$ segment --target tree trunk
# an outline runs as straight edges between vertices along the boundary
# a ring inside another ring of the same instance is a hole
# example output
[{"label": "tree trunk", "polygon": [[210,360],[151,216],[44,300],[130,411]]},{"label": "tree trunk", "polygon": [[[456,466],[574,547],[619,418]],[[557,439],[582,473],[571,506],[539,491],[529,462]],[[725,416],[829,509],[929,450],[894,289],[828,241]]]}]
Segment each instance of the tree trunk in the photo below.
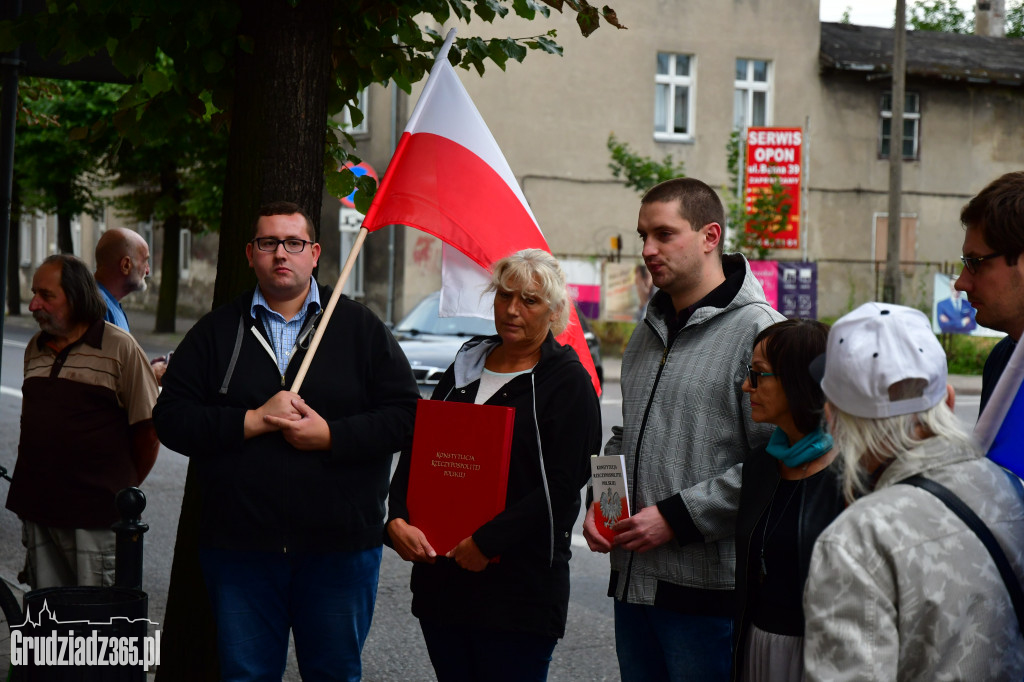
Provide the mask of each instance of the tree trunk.
[{"label": "tree trunk", "polygon": [[20,189],[16,178],[12,186],[11,220],[10,218],[7,266],[7,308],[9,316],[21,316],[20,303],[20,220],[21,216],[20,197]]},{"label": "tree trunk", "polygon": [[[250,240],[259,205],[272,200],[294,200],[308,212],[318,233],[323,187],[323,159],[333,26],[331,4],[328,0],[303,0],[293,8],[284,0],[253,0],[241,4],[243,16],[238,32],[253,39],[253,52],[237,51],[234,96],[213,307],[225,303],[255,282],[244,255],[244,245]],[[163,634],[162,664],[157,673],[156,681],[218,679],[213,620],[198,561],[199,493],[191,461],[179,521]]]},{"label": "tree trunk", "polygon": [[230,300],[241,291],[255,284],[244,253],[244,245],[251,237],[259,206],[274,200],[294,201],[307,211],[318,235],[323,189],[323,160],[327,113],[327,93],[331,70],[332,4],[326,0],[305,0],[292,9],[285,0],[255,0],[242,4],[244,14],[238,31],[255,39],[253,54],[237,51],[234,102],[229,143],[214,300],[214,308]]},{"label": "tree trunk", "polygon": [[171,333],[175,331],[177,301],[179,288],[180,242],[181,220],[180,210],[182,195],[176,164],[170,164],[160,170],[161,196],[171,198],[176,211],[163,221],[163,243],[161,263],[159,291],[154,331],[158,333]]},{"label": "tree trunk", "polygon": [[80,254],[74,254],[74,249],[71,228],[71,220],[73,216],[64,209],[66,205],[65,198],[68,196],[62,188],[57,193],[57,249],[59,253],[65,254],[82,255]]}]

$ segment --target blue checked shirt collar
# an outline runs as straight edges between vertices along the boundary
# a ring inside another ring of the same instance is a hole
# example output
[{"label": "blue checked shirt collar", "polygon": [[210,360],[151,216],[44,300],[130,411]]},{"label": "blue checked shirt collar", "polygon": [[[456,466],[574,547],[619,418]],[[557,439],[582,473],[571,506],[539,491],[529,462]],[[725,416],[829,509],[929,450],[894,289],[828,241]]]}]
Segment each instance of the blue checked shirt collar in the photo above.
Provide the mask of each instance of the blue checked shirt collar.
[{"label": "blue checked shirt collar", "polygon": [[306,320],[311,305],[316,305],[313,309],[314,313],[322,309],[317,283],[311,277],[309,291],[300,312],[289,321],[285,320],[283,316],[270,308],[257,284],[250,308],[250,315],[263,324],[274,349],[279,370],[283,376],[296,347],[296,341]]}]

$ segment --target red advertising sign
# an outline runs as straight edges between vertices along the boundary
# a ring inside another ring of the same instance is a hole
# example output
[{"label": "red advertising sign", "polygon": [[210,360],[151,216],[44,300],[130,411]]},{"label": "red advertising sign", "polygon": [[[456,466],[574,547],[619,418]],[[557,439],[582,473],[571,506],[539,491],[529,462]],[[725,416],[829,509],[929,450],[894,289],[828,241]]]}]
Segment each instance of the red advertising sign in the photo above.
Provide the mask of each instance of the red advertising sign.
[{"label": "red advertising sign", "polygon": [[[754,214],[756,196],[770,192],[775,181],[781,184],[789,198],[789,213],[784,225],[780,219],[766,231],[761,243],[768,248],[799,249],[800,222],[800,188],[802,165],[802,130],[798,128],[772,128],[754,127],[747,130],[745,200],[748,214]],[[749,232],[756,231],[747,226]]]}]

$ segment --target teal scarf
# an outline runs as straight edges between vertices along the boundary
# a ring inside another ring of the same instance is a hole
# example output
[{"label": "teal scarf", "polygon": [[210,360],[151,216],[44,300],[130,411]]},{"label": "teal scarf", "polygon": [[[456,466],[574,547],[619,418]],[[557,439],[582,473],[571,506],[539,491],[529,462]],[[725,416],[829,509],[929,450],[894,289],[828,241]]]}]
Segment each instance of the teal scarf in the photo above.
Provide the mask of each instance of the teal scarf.
[{"label": "teal scarf", "polygon": [[777,427],[773,433],[767,445],[767,452],[788,467],[795,468],[820,457],[832,449],[833,445],[833,440],[831,436],[820,429],[813,431],[794,444],[790,447],[787,435],[781,428]]}]

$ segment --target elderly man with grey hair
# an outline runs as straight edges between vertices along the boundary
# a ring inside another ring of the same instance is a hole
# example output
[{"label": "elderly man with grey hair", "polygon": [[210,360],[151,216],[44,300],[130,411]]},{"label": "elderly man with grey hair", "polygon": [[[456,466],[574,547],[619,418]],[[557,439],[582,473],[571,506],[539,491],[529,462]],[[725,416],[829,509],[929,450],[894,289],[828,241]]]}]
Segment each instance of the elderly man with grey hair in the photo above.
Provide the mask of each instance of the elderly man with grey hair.
[{"label": "elderly man with grey hair", "polygon": [[[1018,588],[1024,572],[1024,495],[1020,480],[984,457],[952,412],[954,393],[947,383],[946,357],[924,314],[916,310],[892,304],[867,303],[837,321],[830,331],[822,377],[827,419],[837,449],[849,506],[817,539],[804,594],[806,680],[1021,680],[1024,675],[1024,645],[1010,588]],[[975,513],[982,536],[988,528],[994,540],[990,547],[955,507],[957,500]],[[1008,575],[1002,575],[994,557],[1005,552]]]},{"label": "elderly man with grey hair", "polygon": [[6,507],[21,516],[24,526],[23,538],[27,549],[25,582],[36,588],[72,585],[113,585],[115,537],[109,526],[119,518],[114,495],[123,488],[139,485],[154,465],[159,446],[151,416],[159,389],[144,352],[128,333],[104,321],[104,301],[85,263],[71,255],[61,254],[48,257],[34,274],[29,308],[41,329],[26,346],[20,438],[17,461]]}]

